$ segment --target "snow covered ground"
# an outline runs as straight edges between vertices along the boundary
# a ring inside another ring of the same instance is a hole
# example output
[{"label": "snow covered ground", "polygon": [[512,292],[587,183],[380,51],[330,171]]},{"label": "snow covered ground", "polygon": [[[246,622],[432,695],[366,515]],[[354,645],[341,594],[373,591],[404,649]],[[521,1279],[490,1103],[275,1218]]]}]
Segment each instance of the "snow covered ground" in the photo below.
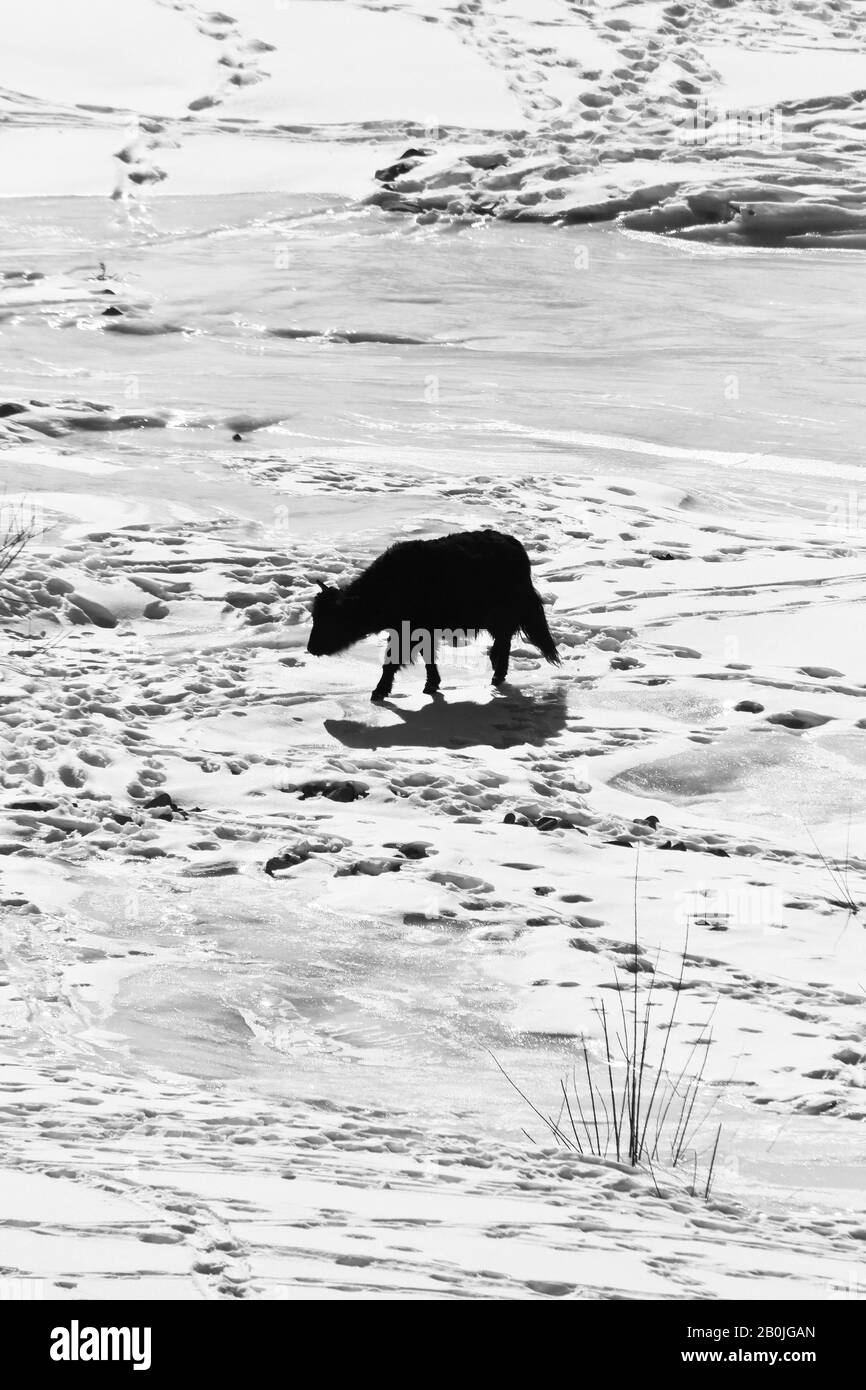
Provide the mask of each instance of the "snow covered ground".
[{"label": "snow covered ground", "polygon": [[[34,0],[0,57],[7,181],[0,207],[0,521],[34,535],[0,583],[0,1085],[7,1143],[0,1180],[1,1274],[51,1297],[837,1298],[862,1296],[864,1063],[864,651],[858,635],[865,576],[860,452],[863,343],[857,243],[839,241],[838,209],[860,216],[851,170],[861,94],[851,90],[855,12],[842,6],[619,5],[580,13],[558,3],[373,6],[243,0],[228,15],[154,1],[65,7]],[[518,647],[509,687],[493,693],[482,644],[445,653],[439,699],[407,671],[384,708],[368,702],[381,652],[373,640],[331,661],[305,654],[315,582],[347,578],[393,540],[491,524],[524,540],[564,659],[556,671]],[[702,1074],[688,1155],[641,1169],[556,1146],[505,1076],[554,1117],[584,1037],[595,1066],[606,1066],[599,1005],[636,981],[669,1073]],[[798,208],[763,239],[720,211],[755,152],[680,139],[688,97],[734,105],[792,101],[800,133],[766,151],[749,202]],[[580,209],[636,190],[649,222],[586,227]],[[435,150],[417,169],[375,180],[410,145]],[[80,32],[91,34],[92,65],[67,63]],[[790,240],[819,218],[833,246]]]}]

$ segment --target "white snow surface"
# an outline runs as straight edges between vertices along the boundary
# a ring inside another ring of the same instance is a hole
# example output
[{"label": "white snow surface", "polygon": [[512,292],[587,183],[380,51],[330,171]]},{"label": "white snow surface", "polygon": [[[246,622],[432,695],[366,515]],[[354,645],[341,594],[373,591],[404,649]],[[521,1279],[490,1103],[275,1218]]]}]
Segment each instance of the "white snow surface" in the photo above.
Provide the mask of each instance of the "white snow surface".
[{"label": "white snow surface", "polygon": [[[0,1173],[3,1278],[46,1298],[820,1298],[862,1297],[864,1066],[864,559],[860,443],[861,92],[855,87],[857,9],[846,0],[784,5],[603,5],[577,18],[566,3],[383,4],[242,0],[226,15],[184,3],[30,0],[0,51],[5,183],[0,212],[0,541],[22,524],[33,534],[0,583],[0,1096],[7,1142]],[[444,653],[442,697],[425,698],[417,671],[403,673],[387,706],[370,705],[382,645],[374,638],[331,660],[305,653],[316,581],[343,582],[393,541],[489,524],[523,540],[563,658],[555,669],[518,641],[509,686],[493,692],[483,642]],[[601,1009],[633,1008],[632,988],[653,1016],[651,1055],[675,1077],[700,1075],[693,1133],[681,1163],[662,1145],[651,1170],[556,1143],[504,1074],[554,1118],[575,1062],[605,1065]],[[689,135],[689,103],[705,96],[733,143]],[[384,189],[373,173],[419,145],[432,152]],[[602,205],[618,227],[583,225]]]}]

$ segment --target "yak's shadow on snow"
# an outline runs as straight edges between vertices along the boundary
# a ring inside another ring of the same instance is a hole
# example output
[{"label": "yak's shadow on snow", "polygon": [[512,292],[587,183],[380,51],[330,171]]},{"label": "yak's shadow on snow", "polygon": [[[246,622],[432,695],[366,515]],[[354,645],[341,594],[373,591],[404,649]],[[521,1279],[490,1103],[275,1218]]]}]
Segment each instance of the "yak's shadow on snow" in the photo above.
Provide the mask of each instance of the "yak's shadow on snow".
[{"label": "yak's shadow on snow", "polygon": [[567,700],[565,688],[532,694],[504,685],[499,694],[485,704],[472,700],[449,701],[441,692],[431,697],[430,703],[420,709],[405,709],[391,699],[378,707],[390,710],[399,716],[401,723],[384,725],[352,720],[325,719],[324,727],[331,736],[346,747],[376,749],[387,747],[415,746],[458,748],[480,745],[503,748],[526,744],[541,745],[554,738],[565,728],[567,717]]}]

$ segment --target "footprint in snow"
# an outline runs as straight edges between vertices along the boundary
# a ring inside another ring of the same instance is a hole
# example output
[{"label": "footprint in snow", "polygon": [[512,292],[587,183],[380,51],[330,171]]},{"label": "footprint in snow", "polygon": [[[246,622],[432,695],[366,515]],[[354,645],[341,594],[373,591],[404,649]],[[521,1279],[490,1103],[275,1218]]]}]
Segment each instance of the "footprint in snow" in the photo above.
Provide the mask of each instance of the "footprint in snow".
[{"label": "footprint in snow", "polygon": [[791,711],[776,714],[768,716],[767,722],[776,725],[780,725],[792,731],[797,731],[821,726],[831,721],[831,716],[822,715],[809,711],[796,709]]}]

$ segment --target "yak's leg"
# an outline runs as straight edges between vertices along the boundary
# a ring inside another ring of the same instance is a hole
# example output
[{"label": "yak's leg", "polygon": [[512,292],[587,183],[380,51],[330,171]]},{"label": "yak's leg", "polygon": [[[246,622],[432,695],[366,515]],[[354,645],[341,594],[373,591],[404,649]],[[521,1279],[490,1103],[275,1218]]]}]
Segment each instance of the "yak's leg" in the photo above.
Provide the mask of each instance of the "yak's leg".
[{"label": "yak's leg", "polygon": [[494,640],[489,653],[493,671],[492,680],[495,685],[503,683],[507,678],[509,663],[512,633],[506,631],[494,634]]},{"label": "yak's leg", "polygon": [[436,653],[435,644],[431,644],[430,657],[430,661],[425,663],[426,679],[423,693],[428,694],[434,694],[438,691],[441,684],[441,679],[436,662]]},{"label": "yak's leg", "polygon": [[380,679],[371,696],[371,702],[381,702],[390,696],[396,674],[401,664],[387,661],[383,665]]}]

